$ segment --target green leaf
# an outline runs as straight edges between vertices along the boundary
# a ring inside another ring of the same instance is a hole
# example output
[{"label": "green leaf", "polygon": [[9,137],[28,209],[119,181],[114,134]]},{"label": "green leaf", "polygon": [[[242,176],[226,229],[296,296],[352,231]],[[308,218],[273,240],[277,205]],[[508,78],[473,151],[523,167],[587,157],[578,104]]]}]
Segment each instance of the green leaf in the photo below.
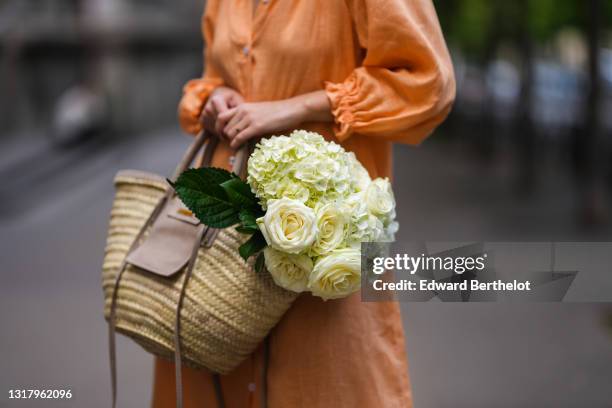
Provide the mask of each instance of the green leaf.
[{"label": "green leaf", "polygon": [[216,228],[225,228],[237,224],[240,220],[238,215],[240,209],[232,202],[225,189],[219,185],[237,176],[225,170],[214,168],[200,168],[187,170],[181,174],[173,186],[178,195],[186,206],[192,211],[201,222],[208,226]]},{"label": "green leaf", "polygon": [[253,207],[257,205],[257,200],[255,196],[252,192],[249,185],[244,181],[236,177],[219,184],[226,192],[231,201],[236,205],[242,208]]},{"label": "green leaf", "polygon": [[251,210],[247,209],[240,210],[239,217],[241,224],[241,226],[245,228],[250,229],[254,232],[258,230],[259,229],[256,221],[256,217]]},{"label": "green leaf", "polygon": [[255,264],[255,268],[254,268],[257,273],[261,273],[264,269],[265,265],[265,260],[264,253],[262,252],[260,252],[256,259]]},{"label": "green leaf", "polygon": [[239,247],[239,253],[242,258],[247,261],[249,257],[260,251],[265,248],[267,244],[263,235],[261,231],[257,231],[246,242]]},{"label": "green leaf", "polygon": [[249,186],[236,175],[224,169],[208,168],[190,169],[182,173],[175,183],[169,182],[173,187],[183,202],[195,215],[205,225],[216,228],[225,228],[240,223],[239,232],[251,234],[258,230],[255,219],[264,214]]},{"label": "green leaf", "polygon": [[174,185],[180,185],[192,187],[198,187],[202,183],[218,185],[233,178],[238,177],[224,169],[209,167],[207,168],[188,169],[181,174]]},{"label": "green leaf", "polygon": [[239,212],[240,225],[236,229],[238,232],[246,234],[251,234],[255,233],[259,230],[258,226],[256,222],[256,218],[254,214],[252,209],[244,209]]},{"label": "green leaf", "polygon": [[251,228],[247,228],[242,226],[238,226],[237,228],[236,226],[236,231],[240,233],[250,235],[257,231],[255,231]]},{"label": "green leaf", "polygon": [[198,173],[202,175],[210,181],[211,183],[219,185],[227,181],[232,179],[236,179],[241,180],[235,174],[230,172],[222,168],[208,167],[201,168],[195,169]]}]

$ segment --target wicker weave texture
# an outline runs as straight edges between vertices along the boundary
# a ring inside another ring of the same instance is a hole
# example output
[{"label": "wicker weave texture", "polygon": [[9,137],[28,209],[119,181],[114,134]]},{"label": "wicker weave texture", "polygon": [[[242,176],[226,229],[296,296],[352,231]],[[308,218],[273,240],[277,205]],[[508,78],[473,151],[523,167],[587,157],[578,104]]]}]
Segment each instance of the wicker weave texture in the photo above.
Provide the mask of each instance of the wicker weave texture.
[{"label": "wicker weave texture", "polygon": [[[181,312],[181,339],[183,360],[186,364],[224,374],[230,372],[250,354],[276,324],[297,296],[277,286],[267,272],[257,273],[240,258],[237,250],[247,237],[230,228],[221,231],[211,248],[201,248],[187,288]],[[161,277],[129,265],[121,280],[117,296],[116,311],[116,326],[118,331],[132,338],[147,350],[157,355],[172,358],[174,351],[174,333],[176,309],[184,275],[184,270],[169,278]],[[111,213],[102,277],[105,300],[105,318],[109,318],[113,286],[121,264],[133,240],[158,201],[163,195],[166,187],[165,180],[155,175],[139,172],[122,172],[115,177],[116,194]]]}]

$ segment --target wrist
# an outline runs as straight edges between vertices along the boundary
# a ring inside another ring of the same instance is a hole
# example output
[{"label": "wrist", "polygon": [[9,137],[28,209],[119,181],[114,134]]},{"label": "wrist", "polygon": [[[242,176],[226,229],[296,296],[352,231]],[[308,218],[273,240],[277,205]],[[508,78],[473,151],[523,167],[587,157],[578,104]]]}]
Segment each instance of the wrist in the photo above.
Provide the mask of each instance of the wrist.
[{"label": "wrist", "polygon": [[222,95],[230,90],[231,89],[223,85],[218,85],[220,86],[215,87],[210,94],[210,96],[212,96],[220,94]]},{"label": "wrist", "polygon": [[274,112],[275,110],[275,124],[281,129],[297,128],[302,122],[306,121],[306,117],[307,113],[302,103],[299,99],[299,96],[287,99],[270,102],[263,102],[271,105]]},{"label": "wrist", "polygon": [[316,122],[314,121],[326,122],[333,121],[333,117],[331,113],[331,104],[325,91],[317,91],[301,95],[296,98],[298,102],[298,114],[302,122]]}]

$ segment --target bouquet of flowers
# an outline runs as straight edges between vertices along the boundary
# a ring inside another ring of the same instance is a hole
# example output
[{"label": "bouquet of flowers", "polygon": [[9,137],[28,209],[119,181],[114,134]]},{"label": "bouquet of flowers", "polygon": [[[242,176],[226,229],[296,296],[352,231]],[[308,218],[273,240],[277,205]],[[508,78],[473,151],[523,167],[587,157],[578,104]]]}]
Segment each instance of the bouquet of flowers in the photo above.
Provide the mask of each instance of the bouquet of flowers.
[{"label": "bouquet of flowers", "polygon": [[261,273],[264,265],[276,284],[287,290],[298,292],[308,291],[326,300],[345,297],[359,290],[361,283],[361,260],[360,243],[366,241],[392,241],[398,228],[395,218],[395,202],[390,182],[385,178],[370,179],[368,173],[352,152],[347,152],[338,144],[325,141],[320,134],[298,130],[287,136],[273,136],[258,143],[248,162],[247,181],[243,181],[236,175],[222,169],[212,168],[191,169],[184,172],[173,186],[184,204],[206,225],[216,228],[224,228],[237,225],[236,230],[251,236],[238,250],[245,260],[256,254],[255,269]]}]

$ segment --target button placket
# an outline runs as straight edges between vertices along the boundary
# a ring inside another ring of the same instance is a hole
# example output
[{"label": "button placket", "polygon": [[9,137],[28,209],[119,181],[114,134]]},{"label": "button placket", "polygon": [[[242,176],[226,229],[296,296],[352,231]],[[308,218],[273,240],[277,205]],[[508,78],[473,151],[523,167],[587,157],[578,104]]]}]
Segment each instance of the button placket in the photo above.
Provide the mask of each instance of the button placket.
[{"label": "button placket", "polygon": [[[268,14],[268,7],[272,1],[269,0],[260,0],[254,11],[251,10],[249,21],[249,25],[247,29],[248,33],[246,37],[240,52],[242,54],[239,59],[245,86],[245,96],[247,99],[251,97],[253,84],[253,66],[255,63],[255,59],[253,53],[253,47],[262,28],[262,26]],[[249,2],[245,2],[245,4],[252,4]]]}]

